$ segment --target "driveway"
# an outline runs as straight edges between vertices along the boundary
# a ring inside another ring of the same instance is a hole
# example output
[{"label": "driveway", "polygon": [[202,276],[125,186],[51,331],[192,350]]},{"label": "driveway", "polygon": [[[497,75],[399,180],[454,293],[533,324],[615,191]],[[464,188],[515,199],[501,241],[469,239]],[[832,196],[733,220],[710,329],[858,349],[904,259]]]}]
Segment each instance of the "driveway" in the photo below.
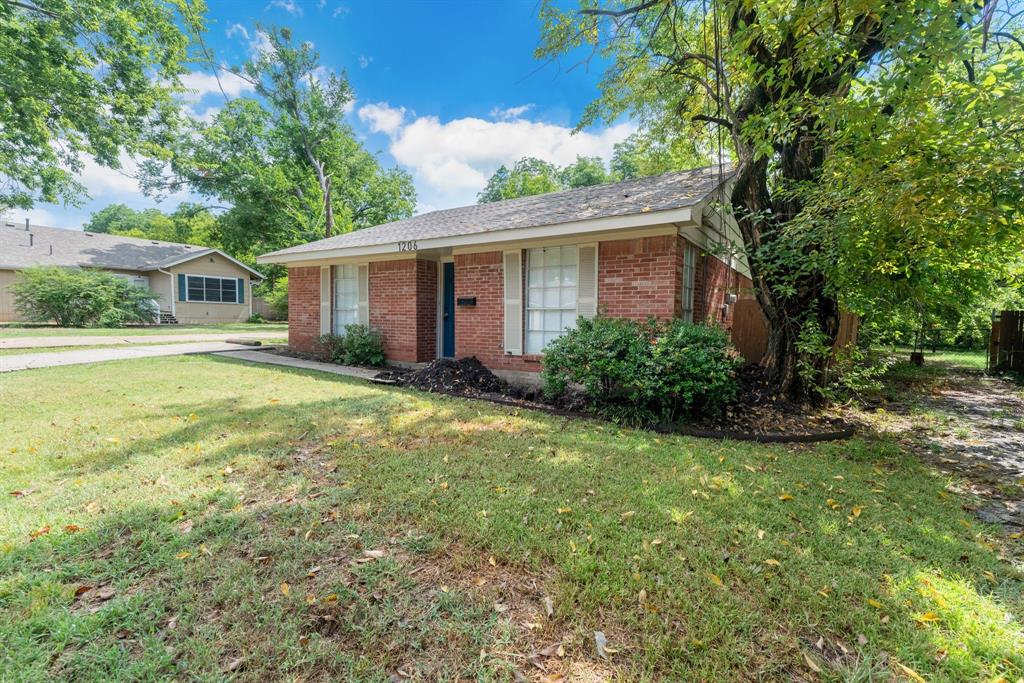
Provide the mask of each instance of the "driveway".
[{"label": "driveway", "polygon": [[0,349],[36,348],[103,345],[107,346],[180,342],[224,341],[230,339],[248,339],[252,340],[274,338],[282,338],[287,335],[287,331],[267,332],[170,334],[121,336],[113,335],[91,336],[87,335],[77,336],[41,336],[0,338]]},{"label": "driveway", "polygon": [[5,372],[57,366],[96,363],[117,360],[241,350],[251,348],[244,345],[227,343],[222,341],[199,341],[201,342],[140,346],[123,346],[119,348],[107,348],[0,356],[0,372]]}]

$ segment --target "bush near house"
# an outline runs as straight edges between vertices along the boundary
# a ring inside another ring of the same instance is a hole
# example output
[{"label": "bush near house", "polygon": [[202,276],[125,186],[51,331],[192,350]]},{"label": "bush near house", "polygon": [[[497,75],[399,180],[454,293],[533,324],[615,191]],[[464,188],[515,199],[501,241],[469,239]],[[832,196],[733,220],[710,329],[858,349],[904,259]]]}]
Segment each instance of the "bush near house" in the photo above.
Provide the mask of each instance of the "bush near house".
[{"label": "bush near house", "polygon": [[150,290],[136,286],[127,279],[102,270],[40,266],[20,270],[18,282],[11,286],[16,308],[29,322],[42,322],[55,321],[60,327],[119,327],[129,323],[152,323],[155,313],[152,302],[156,297]]},{"label": "bush near house", "polygon": [[383,366],[385,361],[382,336],[380,332],[362,324],[351,324],[344,327],[345,331],[343,335],[326,334],[317,338],[317,345],[321,352],[329,361],[340,364],[353,365]]},{"label": "bush near house", "polygon": [[738,389],[736,371],[742,363],[722,329],[675,320],[665,323],[652,320],[641,322],[599,316],[592,319],[579,318],[575,327],[545,348],[542,377],[548,398],[563,396],[572,384],[580,385],[596,410],[607,417],[631,424],[650,424],[660,421],[673,421],[684,415],[719,411],[736,396]]}]

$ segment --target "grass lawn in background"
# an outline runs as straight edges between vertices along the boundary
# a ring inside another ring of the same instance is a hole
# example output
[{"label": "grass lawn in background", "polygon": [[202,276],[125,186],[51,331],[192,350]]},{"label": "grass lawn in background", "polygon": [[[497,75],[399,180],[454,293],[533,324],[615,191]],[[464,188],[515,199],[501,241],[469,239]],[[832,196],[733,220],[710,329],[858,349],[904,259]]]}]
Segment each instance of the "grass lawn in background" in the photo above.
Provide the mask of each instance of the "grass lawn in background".
[{"label": "grass lawn in background", "polygon": [[[6,680],[277,679],[387,681],[392,676],[422,680],[512,681],[517,671],[532,680],[789,680],[927,679],[931,681],[1018,680],[1024,673],[1022,575],[1003,559],[1005,536],[967,513],[952,484],[887,442],[868,438],[801,448],[682,438],[362,383],[357,380],[208,356],[187,356],[26,371],[0,378],[0,491],[0,677]],[[596,653],[594,631],[605,634],[607,660]]]},{"label": "grass lawn in background", "polygon": [[[956,369],[985,370],[988,352],[984,350],[940,350],[935,351],[925,350],[925,365],[934,364],[944,368]],[[902,361],[908,361],[912,350],[910,347],[900,348],[882,347],[881,351],[895,355]]]},{"label": "grass lawn in background", "polygon": [[203,325],[158,325],[142,327],[104,328],[63,328],[52,326],[21,323],[10,323],[0,324],[0,338],[58,336],[128,336],[182,334],[247,333],[265,333],[269,336],[285,335],[288,327],[286,322],[274,323],[227,323]]},{"label": "grass lawn in background", "polygon": [[[18,355],[44,353],[54,353],[95,349],[122,348],[136,348],[157,345],[161,346],[182,343],[195,343],[186,341],[176,342],[165,342],[135,343],[129,345],[119,344],[115,345],[107,344],[92,344],[69,346],[47,347],[39,347],[0,349],[0,357]],[[283,344],[287,341],[285,337],[275,339],[271,338],[261,340],[263,344]]]}]

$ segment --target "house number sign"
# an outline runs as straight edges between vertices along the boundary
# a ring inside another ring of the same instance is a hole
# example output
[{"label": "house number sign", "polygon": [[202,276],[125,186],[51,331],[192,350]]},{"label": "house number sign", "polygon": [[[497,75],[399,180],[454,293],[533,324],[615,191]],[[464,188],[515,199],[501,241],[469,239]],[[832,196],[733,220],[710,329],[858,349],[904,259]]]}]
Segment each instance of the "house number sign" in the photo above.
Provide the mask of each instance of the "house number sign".
[{"label": "house number sign", "polygon": [[398,241],[397,243],[399,252],[412,252],[418,250],[418,246],[417,241],[413,240],[414,241]]}]

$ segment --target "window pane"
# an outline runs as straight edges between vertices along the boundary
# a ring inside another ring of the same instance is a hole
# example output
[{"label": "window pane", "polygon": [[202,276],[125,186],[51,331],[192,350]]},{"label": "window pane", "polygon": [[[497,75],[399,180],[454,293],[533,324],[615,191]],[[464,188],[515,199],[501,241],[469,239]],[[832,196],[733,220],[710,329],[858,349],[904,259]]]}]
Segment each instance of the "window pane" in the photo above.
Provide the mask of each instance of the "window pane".
[{"label": "window pane", "polygon": [[236,281],[232,279],[223,279],[221,282],[221,289],[222,301],[224,302],[237,303]]},{"label": "window pane", "polygon": [[199,302],[205,301],[204,278],[200,277],[190,276],[187,279],[187,297],[189,301],[201,301]]},{"label": "window pane", "polygon": [[560,300],[559,305],[563,308],[575,308],[577,304],[576,293],[576,287],[563,287],[560,291]]},{"label": "window pane", "polygon": [[545,266],[558,266],[561,262],[560,257],[561,253],[559,248],[544,249],[544,262]]},{"label": "window pane", "polygon": [[537,288],[528,288],[528,307],[538,307],[543,305],[543,294],[544,290]]},{"label": "window pane", "polygon": [[543,342],[543,333],[531,331],[527,333],[526,351],[530,354],[539,354],[542,350],[544,345]]},{"label": "window pane", "polygon": [[221,302],[220,278],[205,278],[205,282],[206,302]]}]

